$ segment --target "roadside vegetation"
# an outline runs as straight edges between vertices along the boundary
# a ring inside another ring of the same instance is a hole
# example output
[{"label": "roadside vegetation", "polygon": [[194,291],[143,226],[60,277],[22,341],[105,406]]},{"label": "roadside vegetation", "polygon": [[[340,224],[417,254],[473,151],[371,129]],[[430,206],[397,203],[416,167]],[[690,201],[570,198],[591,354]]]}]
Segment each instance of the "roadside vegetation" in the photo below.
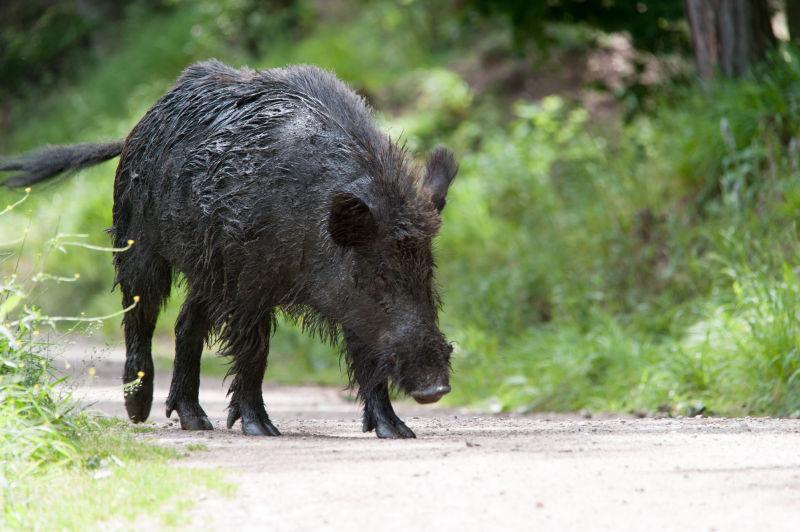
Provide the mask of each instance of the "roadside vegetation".
[{"label": "roadside vegetation", "polygon": [[[589,80],[541,90],[561,69],[587,69],[582,59],[594,49],[614,50],[615,37],[582,26],[552,25],[547,44],[520,49],[514,29],[503,16],[464,19],[449,16],[447,2],[396,2],[387,0],[320,7],[324,3],[292,2],[267,14],[248,11],[249,2],[164,2],[157,10],[137,1],[106,29],[115,39],[70,61],[73,72],[15,93],[5,107],[7,127],[0,133],[1,152],[17,152],[43,144],[123,137],[188,63],[210,57],[259,69],[304,61],[334,70],[375,104],[386,127],[420,158],[438,142],[456,151],[462,168],[450,196],[437,249],[444,303],[442,325],[456,345],[451,403],[505,411],[624,411],[644,414],[800,415],[800,282],[797,210],[800,205],[799,141],[800,107],[800,55],[790,44],[781,44],[767,62],[742,79],[697,83],[678,52],[660,61],[661,75],[649,81],[635,68],[620,79]],[[107,163],[60,184],[34,191],[27,211],[16,211],[0,226],[0,241],[13,240],[29,226],[27,249],[18,266],[21,271],[33,271],[33,249],[57,233],[87,234],[86,243],[107,245],[114,163]],[[106,314],[118,310],[119,295],[109,293],[113,277],[110,261],[91,255],[53,254],[45,269],[63,277],[80,273],[81,282],[52,285],[35,300],[44,312]],[[344,383],[333,350],[283,324],[275,336],[267,379]],[[182,296],[176,292],[159,324],[162,337],[168,337]],[[108,320],[105,333],[119,336],[118,322]],[[161,341],[160,356],[170,358],[170,343]],[[2,197],[13,202],[20,194],[1,191]]]},{"label": "roadside vegetation", "polygon": [[[125,529],[135,522],[157,526],[176,524],[197,497],[208,492],[228,492],[227,485],[218,473],[181,468],[165,468],[168,460],[180,458],[188,451],[157,446],[143,441],[140,433],[153,429],[148,427],[133,428],[123,420],[106,418],[82,409],[72,397],[71,391],[76,385],[55,368],[53,354],[68,337],[54,331],[55,324],[69,323],[73,333],[80,324],[98,324],[102,320],[83,316],[47,317],[30,299],[40,285],[49,283],[78,282],[77,276],[62,277],[39,273],[26,279],[17,276],[11,267],[11,274],[0,276],[0,530],[80,530],[103,523],[116,529]],[[3,265],[15,263],[18,255],[8,252],[0,255]],[[3,217],[24,204],[24,199],[0,212]],[[56,239],[48,243],[54,248],[64,247],[64,239]],[[91,378],[91,367],[79,378]],[[24,237],[14,247],[24,248]]]}]

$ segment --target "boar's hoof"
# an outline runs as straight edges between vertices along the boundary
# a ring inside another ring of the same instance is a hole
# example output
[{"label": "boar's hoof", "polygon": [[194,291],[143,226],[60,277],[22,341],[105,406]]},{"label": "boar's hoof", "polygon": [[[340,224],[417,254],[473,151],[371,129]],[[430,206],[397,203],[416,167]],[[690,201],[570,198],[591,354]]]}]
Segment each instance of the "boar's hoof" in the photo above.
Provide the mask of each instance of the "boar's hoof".
[{"label": "boar's hoof", "polygon": [[177,411],[180,421],[180,425],[183,430],[213,430],[212,424],[201,406],[196,402],[192,403],[186,402],[179,402],[173,405],[167,404],[166,413],[166,417],[170,417],[173,410]]},{"label": "boar's hoof", "polygon": [[416,438],[415,434],[403,423],[401,421],[398,425],[393,425],[389,423],[378,423],[375,429],[376,436],[381,439],[399,439]]},{"label": "boar's hoof", "polygon": [[213,426],[207,416],[197,417],[188,417],[184,418],[179,415],[180,423],[182,430],[213,430]]},{"label": "boar's hoof", "polygon": [[242,430],[245,435],[252,436],[280,436],[280,433],[276,427],[268,420],[262,420],[258,419],[248,420],[242,420]]},{"label": "boar's hoof", "polygon": [[414,432],[410,429],[399,419],[390,421],[381,419],[377,421],[369,420],[365,420],[363,431],[366,432],[374,430],[377,437],[381,439],[401,439],[416,438]]},{"label": "boar's hoof", "polygon": [[241,417],[242,423],[242,430],[245,435],[252,436],[280,436],[281,434],[275,426],[271,422],[262,407],[260,412],[249,412],[242,415],[238,407],[230,407],[227,423],[227,428],[230,429],[237,420]]},{"label": "boar's hoof", "polygon": [[144,422],[148,417],[151,409],[153,392],[152,378],[149,382],[143,379],[140,385],[133,389],[126,391],[125,396],[125,405],[128,416],[134,423]]}]

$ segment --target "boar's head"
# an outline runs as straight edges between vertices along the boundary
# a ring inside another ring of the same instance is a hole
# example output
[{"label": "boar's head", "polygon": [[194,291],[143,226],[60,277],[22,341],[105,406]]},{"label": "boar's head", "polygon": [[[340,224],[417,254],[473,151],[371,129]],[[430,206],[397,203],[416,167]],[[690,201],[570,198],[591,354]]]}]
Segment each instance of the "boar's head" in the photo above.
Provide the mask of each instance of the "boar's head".
[{"label": "boar's head", "polygon": [[373,174],[347,190],[332,193],[327,229],[331,239],[342,250],[343,264],[334,292],[341,294],[338,321],[346,331],[351,376],[363,390],[387,381],[422,403],[434,402],[450,391],[449,380],[451,347],[439,329],[437,316],[439,303],[435,285],[432,241],[441,225],[441,212],[445,205],[447,190],[458,169],[452,153],[440,146],[430,154],[424,170],[408,170],[404,164],[392,165],[385,160],[372,162]]}]

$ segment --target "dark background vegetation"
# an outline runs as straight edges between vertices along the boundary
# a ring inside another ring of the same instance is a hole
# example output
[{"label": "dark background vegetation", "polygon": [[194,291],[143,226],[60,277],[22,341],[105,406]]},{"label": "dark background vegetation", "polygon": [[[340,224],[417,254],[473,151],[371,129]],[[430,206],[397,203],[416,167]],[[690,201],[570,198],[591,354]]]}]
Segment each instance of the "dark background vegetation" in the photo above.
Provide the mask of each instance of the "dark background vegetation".
[{"label": "dark background vegetation", "polygon": [[[800,414],[800,281],[798,271],[800,56],[789,38],[795,13],[781,3],[756,0],[620,1],[322,0],[129,0],[5,0],[0,22],[0,153],[14,153],[41,145],[123,137],[190,62],[211,57],[260,69],[304,61],[332,69],[375,105],[382,125],[421,158],[437,142],[453,147],[461,163],[437,246],[444,297],[442,325],[456,344],[452,401],[498,410],[620,410],[648,414]],[[111,260],[72,246],[59,252],[52,239],[107,245],[114,163],[108,163],[57,185],[37,190],[24,206],[3,218],[0,239],[15,256],[0,267],[21,277],[43,271],[65,279],[26,284],[25,296],[47,314],[105,314],[117,310],[119,296],[111,293]],[[342,383],[333,351],[287,326],[278,332],[268,378]],[[161,336],[168,337],[181,295],[177,292],[160,323]],[[110,319],[105,334],[118,338],[118,323]],[[15,201],[20,194],[2,191],[4,201]],[[165,341],[160,353],[168,358],[171,347]]]}]

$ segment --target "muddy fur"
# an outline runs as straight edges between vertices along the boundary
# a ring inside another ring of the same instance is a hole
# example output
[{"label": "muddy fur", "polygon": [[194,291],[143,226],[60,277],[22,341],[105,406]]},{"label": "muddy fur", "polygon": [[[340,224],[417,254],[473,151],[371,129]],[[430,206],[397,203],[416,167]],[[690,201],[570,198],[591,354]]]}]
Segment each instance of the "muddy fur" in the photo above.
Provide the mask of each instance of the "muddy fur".
[{"label": "muddy fur", "polygon": [[307,65],[262,71],[234,70],[214,60],[190,66],[171,90],[154,105],[123,142],[53,148],[2,162],[2,169],[21,171],[4,182],[12,186],[33,184],[74,168],[82,168],[122,153],[115,180],[112,235],[116,247],[135,241],[131,250],[115,254],[114,261],[124,306],[138,303],[124,318],[127,354],[125,383],[145,372],[139,387],[125,398],[131,419],[144,421],[150,412],[153,370],[150,345],[158,313],[176,276],[186,282],[188,294],[176,326],[175,368],[166,412],[178,411],[183,428],[212,428],[197,400],[200,355],[204,341],[217,342],[222,354],[231,357],[229,427],[240,417],[246,434],[278,435],[263,406],[261,386],[277,310],[283,312],[304,328],[343,349],[351,381],[365,405],[364,430],[375,430],[379,437],[414,437],[392,410],[387,391],[392,385],[425,403],[448,391],[450,347],[438,328],[432,240],[441,226],[440,212],[457,169],[452,153],[441,147],[433,151],[423,169],[413,164],[406,152],[374,127],[371,112],[360,97],[329,73]]}]

